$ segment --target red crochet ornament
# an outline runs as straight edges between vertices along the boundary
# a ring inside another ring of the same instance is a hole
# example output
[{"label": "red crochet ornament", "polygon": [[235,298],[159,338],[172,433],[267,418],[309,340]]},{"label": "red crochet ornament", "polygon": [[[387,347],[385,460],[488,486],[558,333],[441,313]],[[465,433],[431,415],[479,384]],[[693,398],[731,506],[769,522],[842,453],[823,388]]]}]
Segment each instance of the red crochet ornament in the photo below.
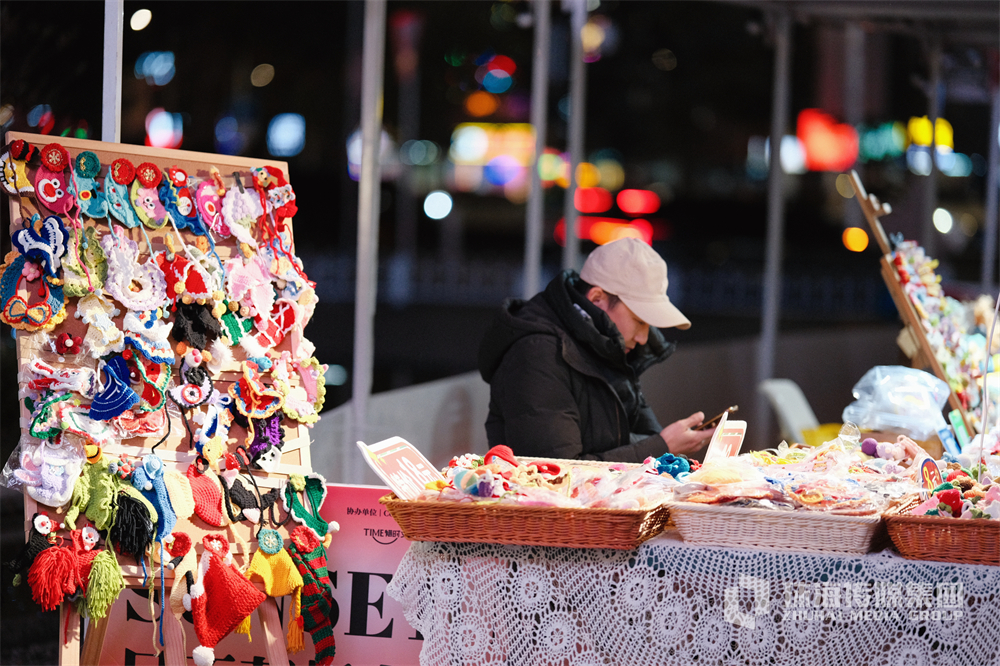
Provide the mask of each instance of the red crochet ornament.
[{"label": "red crochet ornament", "polygon": [[131,184],[135,179],[136,171],[134,166],[131,161],[126,158],[120,158],[112,162],[109,173],[116,183],[127,186]]},{"label": "red crochet ornament", "polygon": [[57,143],[50,143],[43,147],[41,151],[41,160],[43,165],[51,171],[56,173],[64,171],[69,164],[70,159],[68,151],[64,147]]}]

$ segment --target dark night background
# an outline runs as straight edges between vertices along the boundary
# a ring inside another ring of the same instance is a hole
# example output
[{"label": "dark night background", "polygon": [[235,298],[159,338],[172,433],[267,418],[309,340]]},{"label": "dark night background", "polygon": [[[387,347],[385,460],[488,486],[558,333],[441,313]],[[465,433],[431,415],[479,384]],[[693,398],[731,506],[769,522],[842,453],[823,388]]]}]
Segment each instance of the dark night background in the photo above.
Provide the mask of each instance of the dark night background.
[{"label": "dark night background", "polygon": [[[591,15],[605,15],[613,27],[598,61],[587,64],[586,155],[614,154],[624,168],[626,188],[657,188],[664,205],[657,215],[666,236],[654,243],[683,287],[678,303],[695,324],[689,331],[667,333],[684,344],[755,335],[760,331],[760,296],[728,298],[712,285],[758,283],[764,262],[766,180],[747,175],[747,141],[770,133],[772,56],[764,13],[752,3],[603,1]],[[328,387],[327,408],[350,400],[358,184],[347,176],[346,141],[359,125],[363,4],[344,2],[125,2],[121,142],[144,144],[146,115],[157,106],[183,116],[183,150],[219,152],[215,124],[226,115],[236,118],[244,136],[243,155],[267,159],[266,129],[274,114],[292,112],[306,118],[305,147],[287,160],[300,211],[294,220],[298,252],[319,288],[320,304],[307,331],[321,361],[346,368],[347,383]],[[424,193],[445,186],[440,171],[456,124],[471,121],[461,103],[476,86],[474,58],[491,48],[519,65],[500,112],[481,121],[528,122],[533,30],[518,23],[532,12],[529,2],[388,2],[389,22],[408,10],[424,20],[419,53],[419,122],[415,138],[433,141],[442,149],[436,164],[414,170],[418,186],[407,196],[397,180],[383,180],[380,241],[381,295],[393,257],[408,250],[422,266],[456,266],[455,273],[436,277],[410,302],[380,300],[376,317],[374,392],[383,391],[473,370],[479,338],[503,296],[510,295],[522,267],[525,206],[499,197],[453,192],[461,228],[436,223],[420,211]],[[46,103],[53,113],[46,134],[101,139],[103,2],[0,2],[0,102],[4,130],[39,132],[28,120],[31,109]],[[834,328],[893,321],[898,317],[879,276],[877,246],[853,254],[840,241],[849,202],[836,192],[833,173],[788,176],[784,276],[798,291],[784,298],[781,329]],[[921,23],[897,19],[898,30],[865,22],[869,76],[864,115],[869,126],[928,114],[928,101],[919,84],[930,76]],[[794,27],[789,135],[799,110],[817,106],[842,119],[842,21],[799,15]],[[23,586],[14,589],[5,574],[0,663],[42,664],[54,661],[57,613],[40,614]],[[913,237],[919,227],[921,180],[898,158],[864,165],[864,183],[897,210],[885,225]],[[548,145],[565,151],[567,127],[559,102],[568,94],[568,17],[554,1]],[[989,104],[947,98],[942,114],[954,126],[955,150],[982,159],[988,154]],[[971,290],[981,275],[982,231],[974,231],[939,248],[947,287],[957,293]],[[996,19],[992,44],[945,43],[945,74],[992,82],[996,76]],[[984,222],[982,173],[960,178],[937,177],[939,204]],[[5,325],[2,338],[2,456],[5,461],[18,439],[13,342]],[[396,140],[413,107],[402,109],[392,34],[386,38],[384,129]],[[151,85],[134,74],[137,58],[147,51],[172,51],[176,73],[165,86]],[[561,251],[552,234],[563,208],[562,189],[546,190],[545,279],[558,269]],[[12,557],[21,542],[19,493],[3,492],[3,561]],[[415,244],[405,248],[398,238],[401,205],[416,222]],[[263,88],[251,85],[250,72],[262,62],[274,65],[275,79]],[[494,284],[451,289],[448,281],[471,275],[494,276]],[[139,33],[128,28],[129,17],[142,7],[152,10],[152,23]],[[652,56],[665,48],[676,54],[676,69],[663,70]],[[997,4],[956,1],[956,10]]]}]

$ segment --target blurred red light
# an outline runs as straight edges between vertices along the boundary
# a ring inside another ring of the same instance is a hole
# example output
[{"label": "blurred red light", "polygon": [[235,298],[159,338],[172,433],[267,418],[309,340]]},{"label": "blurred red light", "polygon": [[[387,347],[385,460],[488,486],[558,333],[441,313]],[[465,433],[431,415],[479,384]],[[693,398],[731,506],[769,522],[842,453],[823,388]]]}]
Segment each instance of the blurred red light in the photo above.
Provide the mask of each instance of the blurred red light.
[{"label": "blurred red light", "polygon": [[607,211],[612,207],[613,201],[610,192],[603,188],[597,187],[592,187],[588,188],[577,188],[574,193],[574,203],[575,207],[579,212],[586,213],[602,213]]},{"label": "blurred red light", "polygon": [[[579,216],[577,222],[577,236],[582,239],[589,240],[599,244],[604,244],[626,236],[638,238],[651,245],[654,233],[653,227],[647,220],[639,219],[630,221],[616,218],[588,216]],[[565,246],[565,219],[559,219],[552,235],[560,246]]]},{"label": "blurred red light", "polygon": [[517,67],[516,63],[509,57],[501,55],[496,55],[487,65],[487,70],[493,70],[500,69],[511,75],[516,71]]},{"label": "blurred red light", "polygon": [[811,171],[844,171],[853,166],[857,159],[859,151],[859,139],[857,131],[849,124],[837,123],[832,116],[818,109],[804,109],[798,114],[797,135],[805,148],[806,166]]},{"label": "blurred red light", "polygon": [[661,204],[659,196],[653,192],[647,190],[627,189],[619,192],[617,196],[617,202],[620,209],[627,214],[632,215],[647,215],[655,212],[659,209]]}]

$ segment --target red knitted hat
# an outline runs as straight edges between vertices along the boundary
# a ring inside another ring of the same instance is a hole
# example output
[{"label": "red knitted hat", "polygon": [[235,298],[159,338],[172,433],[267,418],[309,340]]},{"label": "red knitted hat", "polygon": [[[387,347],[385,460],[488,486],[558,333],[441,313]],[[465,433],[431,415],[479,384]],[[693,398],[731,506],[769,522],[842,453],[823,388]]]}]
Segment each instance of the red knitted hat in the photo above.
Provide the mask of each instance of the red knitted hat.
[{"label": "red knitted hat", "polygon": [[185,608],[191,611],[195,628],[200,644],[193,651],[192,656],[196,666],[211,666],[215,659],[214,648],[219,641],[231,632],[264,601],[266,595],[260,591],[231,564],[228,541],[220,535],[210,534],[203,538],[205,550],[201,557],[196,582],[184,599]]},{"label": "red knitted hat", "polygon": [[223,513],[223,497],[220,483],[217,477],[211,469],[200,471],[195,463],[190,463],[186,473],[193,495],[196,515],[210,526],[219,527],[225,526],[228,522]]}]

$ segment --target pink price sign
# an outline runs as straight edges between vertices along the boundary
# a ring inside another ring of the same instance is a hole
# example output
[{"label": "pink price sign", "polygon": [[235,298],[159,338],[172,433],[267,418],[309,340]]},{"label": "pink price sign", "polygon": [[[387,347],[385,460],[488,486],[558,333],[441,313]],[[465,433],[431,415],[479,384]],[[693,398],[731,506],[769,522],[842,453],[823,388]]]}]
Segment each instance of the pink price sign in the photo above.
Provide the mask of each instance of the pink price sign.
[{"label": "pink price sign", "polygon": [[[409,545],[398,526],[378,500],[390,491],[385,487],[330,484],[320,513],[325,520],[338,522],[341,530],[333,535],[327,558],[335,605],[331,613],[336,643],[335,664],[402,666],[414,666],[419,663],[419,653],[423,645],[423,637],[405,621],[401,605],[386,594],[386,589]],[[155,598],[151,603],[147,590],[126,589],[113,606],[99,664],[110,666],[157,666],[162,658],[155,655],[154,645],[158,635],[152,621],[160,615]],[[215,647],[216,663],[267,665],[266,640],[257,612],[251,615],[251,642],[246,636],[230,633]],[[291,665],[314,664],[314,647],[307,631],[304,636],[305,650],[287,656]],[[186,613],[181,623],[186,639],[185,657],[190,664],[192,649],[199,644],[190,615]],[[277,598],[283,633],[287,631],[291,597]],[[268,598],[264,603],[276,603]]]}]

